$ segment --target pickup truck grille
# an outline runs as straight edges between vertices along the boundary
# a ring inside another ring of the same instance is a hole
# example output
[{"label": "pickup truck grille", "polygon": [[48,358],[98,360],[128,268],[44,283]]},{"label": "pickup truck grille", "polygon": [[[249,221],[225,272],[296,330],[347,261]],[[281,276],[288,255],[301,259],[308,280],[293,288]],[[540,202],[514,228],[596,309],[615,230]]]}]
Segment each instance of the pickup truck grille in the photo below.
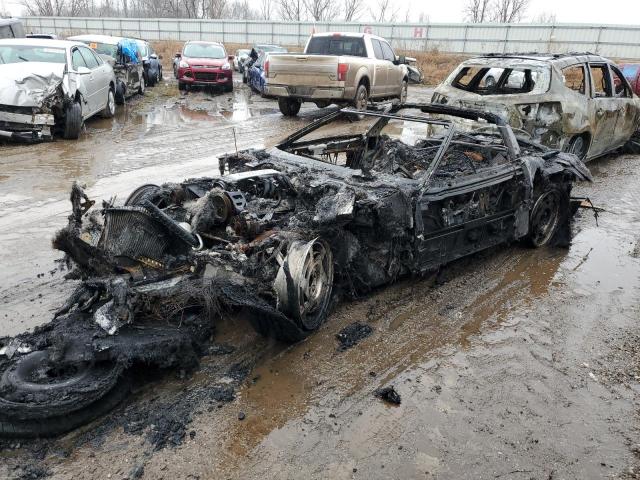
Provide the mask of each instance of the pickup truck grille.
[{"label": "pickup truck grille", "polygon": [[222,78],[224,76],[220,74],[212,72],[194,72],[195,78],[195,80],[200,81],[216,81]]}]

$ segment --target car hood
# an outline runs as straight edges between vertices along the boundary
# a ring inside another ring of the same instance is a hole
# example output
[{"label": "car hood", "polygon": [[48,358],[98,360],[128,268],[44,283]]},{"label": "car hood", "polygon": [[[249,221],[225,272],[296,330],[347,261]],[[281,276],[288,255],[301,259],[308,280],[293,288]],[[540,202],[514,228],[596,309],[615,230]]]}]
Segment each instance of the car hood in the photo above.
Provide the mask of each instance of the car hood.
[{"label": "car hood", "polygon": [[37,62],[27,62],[18,64],[0,64],[0,104],[6,105],[30,107],[40,107],[46,99],[54,94],[58,86],[62,83],[64,91],[65,64],[60,64]]},{"label": "car hood", "polygon": [[183,58],[183,60],[187,62],[190,66],[199,66],[199,65],[211,67],[220,67],[229,61],[225,59],[198,58],[191,57]]}]

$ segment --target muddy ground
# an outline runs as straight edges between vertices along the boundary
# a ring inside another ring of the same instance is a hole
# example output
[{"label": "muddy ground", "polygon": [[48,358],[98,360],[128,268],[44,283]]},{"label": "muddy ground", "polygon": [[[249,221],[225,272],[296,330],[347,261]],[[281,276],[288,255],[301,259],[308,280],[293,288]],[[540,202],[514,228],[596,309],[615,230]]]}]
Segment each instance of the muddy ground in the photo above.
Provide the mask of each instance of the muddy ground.
[{"label": "muddy ground", "polygon": [[[0,442],[0,478],[112,479],[393,478],[555,479],[640,478],[640,300],[640,156],[615,155],[589,163],[596,182],[578,187],[576,194],[587,196],[605,210],[596,221],[590,212],[580,212],[575,221],[571,248],[531,250],[518,245],[498,248],[456,263],[435,278],[405,280],[359,300],[336,307],[321,330],[305,342],[289,347],[257,337],[241,317],[221,320],[214,344],[195,375],[177,371],[158,377],[140,372],[146,379],[131,398],[110,415],[56,440]],[[281,117],[274,102],[253,96],[238,82],[234,94],[217,95],[201,92],[181,96],[172,80],[151,90],[143,100],[135,99],[112,120],[90,120],[80,141],[26,146],[0,146],[0,321],[1,333],[13,334],[47,321],[71,289],[54,266],[58,255],[48,247],[52,235],[68,214],[67,192],[73,178],[85,182],[92,197],[126,196],[136,185],[215,173],[217,154],[234,149],[234,129],[238,148],[269,145],[323,113],[310,105],[297,120]],[[341,344],[335,335],[355,322],[370,327],[354,346]],[[401,397],[401,405],[391,405],[374,396],[374,390],[391,385]],[[411,100],[428,100],[430,91],[416,87],[410,91]]]}]

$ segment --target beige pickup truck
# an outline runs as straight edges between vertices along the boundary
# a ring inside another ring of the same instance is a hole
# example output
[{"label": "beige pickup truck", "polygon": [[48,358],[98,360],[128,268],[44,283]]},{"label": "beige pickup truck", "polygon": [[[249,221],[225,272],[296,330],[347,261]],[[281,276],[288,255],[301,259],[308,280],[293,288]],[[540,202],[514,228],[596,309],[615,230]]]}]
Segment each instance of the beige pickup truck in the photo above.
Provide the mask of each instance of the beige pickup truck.
[{"label": "beige pickup truck", "polygon": [[321,108],[333,103],[340,105],[351,105],[360,110],[365,109],[370,100],[398,99],[403,104],[407,98],[408,74],[405,57],[396,55],[387,41],[374,35],[359,33],[321,33],[312,35],[307,42],[304,54],[269,54],[264,65],[264,72],[266,79],[264,95],[278,98],[280,111],[286,116],[295,116],[299,111],[302,102],[312,102]]}]

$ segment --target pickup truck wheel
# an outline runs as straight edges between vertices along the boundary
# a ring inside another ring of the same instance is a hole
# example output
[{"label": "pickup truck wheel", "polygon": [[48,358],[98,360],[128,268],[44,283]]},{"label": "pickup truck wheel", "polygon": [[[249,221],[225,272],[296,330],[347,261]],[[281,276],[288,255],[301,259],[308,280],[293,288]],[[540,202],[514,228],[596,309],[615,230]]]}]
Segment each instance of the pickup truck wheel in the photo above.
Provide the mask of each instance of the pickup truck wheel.
[{"label": "pickup truck wheel", "polygon": [[115,113],[115,97],[113,89],[109,88],[107,102],[103,111],[102,112],[102,118],[112,118]]},{"label": "pickup truck wheel", "polygon": [[281,112],[284,116],[295,116],[298,114],[301,107],[301,102],[298,100],[283,97],[278,99],[279,108]]},{"label": "pickup truck wheel", "polygon": [[123,105],[125,102],[125,87],[123,83],[123,82],[118,80],[117,82],[116,80],[115,97],[115,103],[118,105]]},{"label": "pickup truck wheel", "polygon": [[366,110],[368,102],[368,90],[364,84],[359,84],[354,101],[354,108],[359,111]]},{"label": "pickup truck wheel", "polygon": [[82,115],[82,107],[79,102],[75,102],[68,106],[65,113],[63,138],[68,139],[78,139],[81,131],[83,122]]}]

